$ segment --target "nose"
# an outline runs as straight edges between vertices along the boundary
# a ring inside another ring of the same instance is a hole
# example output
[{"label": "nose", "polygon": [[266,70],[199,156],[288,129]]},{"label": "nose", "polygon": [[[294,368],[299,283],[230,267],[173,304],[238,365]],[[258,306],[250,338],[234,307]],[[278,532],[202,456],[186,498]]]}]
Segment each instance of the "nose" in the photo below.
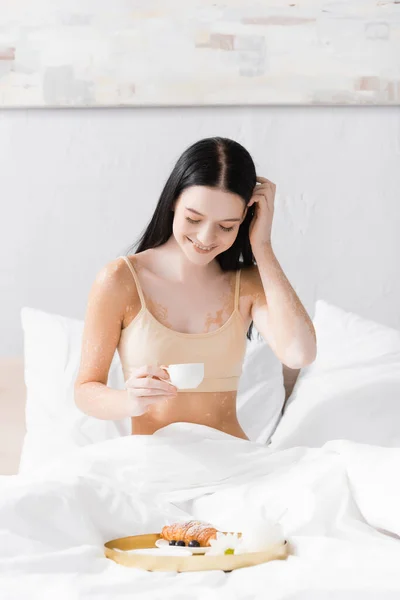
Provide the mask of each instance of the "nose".
[{"label": "nose", "polygon": [[215,236],[212,225],[208,225],[210,226],[205,226],[200,229],[197,236],[197,239],[200,244],[206,247],[213,245],[215,242]]}]

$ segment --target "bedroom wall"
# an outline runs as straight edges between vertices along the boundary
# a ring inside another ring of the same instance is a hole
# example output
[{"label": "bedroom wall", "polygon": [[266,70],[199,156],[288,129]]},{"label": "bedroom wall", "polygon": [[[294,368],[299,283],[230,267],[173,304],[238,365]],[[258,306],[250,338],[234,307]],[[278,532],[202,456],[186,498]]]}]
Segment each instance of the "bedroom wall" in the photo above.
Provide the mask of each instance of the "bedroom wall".
[{"label": "bedroom wall", "polygon": [[400,280],[398,276],[400,249],[400,107],[246,107],[216,107],[109,109],[3,110],[0,114],[0,194],[1,210],[0,233],[0,356],[19,356],[23,350],[20,310],[22,305],[83,319],[89,289],[96,272],[106,262],[123,253],[136,239],[150,218],[164,183],[180,153],[190,144],[203,137],[217,135],[231,137],[245,145],[252,154],[259,174],[267,177],[278,184],[273,232],[273,245],[278,259],[311,316],[316,298],[321,298],[390,326],[400,328]]}]

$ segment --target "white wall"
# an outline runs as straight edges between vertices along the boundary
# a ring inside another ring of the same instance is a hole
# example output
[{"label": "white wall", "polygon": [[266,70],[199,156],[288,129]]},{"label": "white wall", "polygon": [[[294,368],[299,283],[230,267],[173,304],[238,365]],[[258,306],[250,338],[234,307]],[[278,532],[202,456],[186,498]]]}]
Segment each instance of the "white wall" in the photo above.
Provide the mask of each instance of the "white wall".
[{"label": "white wall", "polygon": [[136,240],[152,213],[163,185],[180,153],[191,143],[206,136],[219,135],[233,138],[245,145],[253,156],[259,174],[267,177],[277,184],[276,210],[273,231],[273,244],[277,257],[308,311],[313,315],[314,300],[319,297],[383,323],[400,328],[400,107],[262,107],[255,107],[17,110],[0,112],[0,187],[1,201],[0,242],[0,356],[10,356],[22,354],[23,343],[19,312],[22,305],[83,319],[89,288],[97,270],[106,262],[122,253]]}]

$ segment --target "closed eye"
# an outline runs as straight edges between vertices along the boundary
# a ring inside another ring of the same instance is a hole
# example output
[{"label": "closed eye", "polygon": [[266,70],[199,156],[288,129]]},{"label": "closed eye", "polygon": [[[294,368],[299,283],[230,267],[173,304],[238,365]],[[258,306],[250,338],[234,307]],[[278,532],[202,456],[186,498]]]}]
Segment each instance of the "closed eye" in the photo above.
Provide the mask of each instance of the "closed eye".
[{"label": "closed eye", "polygon": [[[235,228],[232,226],[227,228],[220,225],[220,227],[223,231],[228,232],[232,231]],[[194,220],[189,217],[186,217],[186,220],[191,223],[194,224],[201,222],[198,220]]]}]

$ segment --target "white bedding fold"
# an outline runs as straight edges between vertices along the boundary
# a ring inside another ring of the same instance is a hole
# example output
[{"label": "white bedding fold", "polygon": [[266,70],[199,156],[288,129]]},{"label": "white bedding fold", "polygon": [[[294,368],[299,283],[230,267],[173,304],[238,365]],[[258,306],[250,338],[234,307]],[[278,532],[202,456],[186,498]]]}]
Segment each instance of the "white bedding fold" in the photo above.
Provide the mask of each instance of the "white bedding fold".
[{"label": "white bedding fold", "polygon": [[[177,422],[150,436],[125,437],[82,448],[34,473],[0,479],[0,597],[5,599],[41,597],[51,597],[56,574],[60,585],[58,597],[83,598],[126,598],[134,591],[137,598],[199,598],[206,594],[208,598],[264,598],[268,588],[268,598],[294,598],[304,590],[337,590],[341,599],[357,591],[376,591],[379,598],[392,591],[400,594],[400,483],[400,450],[365,445],[340,440],[327,443],[321,448],[299,447],[275,452],[262,445],[232,437],[207,427]],[[247,515],[278,517],[286,510],[281,523],[296,552],[287,561],[271,563],[226,574],[220,572],[191,574],[151,573],[119,566],[103,557],[102,546],[104,541],[120,536],[159,531],[165,523],[184,516],[209,520],[220,529],[239,530]]]}]

